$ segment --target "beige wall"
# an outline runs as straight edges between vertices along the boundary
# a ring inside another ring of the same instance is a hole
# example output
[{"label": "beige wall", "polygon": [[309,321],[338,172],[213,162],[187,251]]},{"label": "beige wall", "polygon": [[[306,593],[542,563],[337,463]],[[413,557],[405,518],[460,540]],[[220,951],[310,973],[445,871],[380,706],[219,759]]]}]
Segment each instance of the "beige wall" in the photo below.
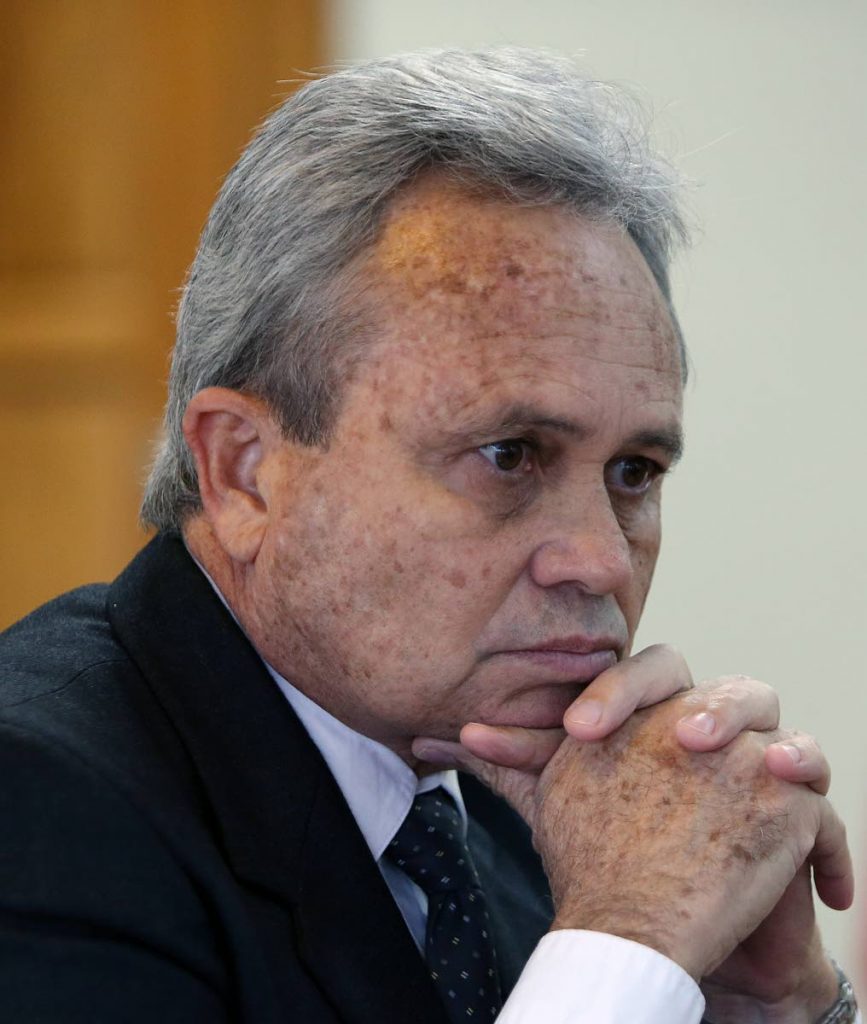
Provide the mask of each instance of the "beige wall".
[{"label": "beige wall", "polygon": [[[509,42],[586,52],[586,61],[600,77],[640,84],[657,111],[659,135],[687,173],[701,183],[692,203],[703,230],[676,276],[676,295],[695,364],[687,411],[688,452],[668,488],[666,545],[640,640],[671,640],[685,649],[698,675],[743,670],[773,682],[782,694],[786,722],[817,734],[836,766],[832,795],[850,825],[863,887],[867,888],[864,836],[867,825],[867,676],[861,662],[867,605],[866,476],[861,452],[867,432],[865,329],[865,206],[860,188],[867,178],[867,64],[867,5],[853,1],[770,0],[766,3],[647,0],[444,0],[429,5],[398,0],[331,0],[330,57],[356,58],[423,46]],[[859,972],[856,924],[867,919],[864,895],[850,915],[822,914],[826,940],[853,972]]]}]

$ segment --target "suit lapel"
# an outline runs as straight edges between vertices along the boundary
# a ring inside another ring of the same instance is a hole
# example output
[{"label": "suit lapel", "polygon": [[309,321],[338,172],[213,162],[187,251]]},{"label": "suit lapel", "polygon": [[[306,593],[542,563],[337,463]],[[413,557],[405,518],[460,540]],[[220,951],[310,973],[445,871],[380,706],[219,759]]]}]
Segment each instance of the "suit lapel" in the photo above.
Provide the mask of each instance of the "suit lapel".
[{"label": "suit lapel", "polygon": [[112,627],[171,719],[197,769],[228,864],[241,882],[269,895],[293,915],[301,957],[341,1019],[348,1022],[405,1021],[408,1012],[422,1024],[443,1024],[445,1017],[421,959],[345,801],[319,753],[257,655],[176,536],[160,536],[153,540],[109,589],[108,612]]},{"label": "suit lapel", "polygon": [[302,898],[299,905],[299,922],[303,943],[301,954],[310,971],[329,992],[344,1021],[363,1024],[372,1020],[404,1022],[409,1018],[420,1024],[447,1024],[447,1019],[420,955],[413,942],[402,917],[358,829],[348,832],[343,827],[343,808],[322,791],[308,830]]}]

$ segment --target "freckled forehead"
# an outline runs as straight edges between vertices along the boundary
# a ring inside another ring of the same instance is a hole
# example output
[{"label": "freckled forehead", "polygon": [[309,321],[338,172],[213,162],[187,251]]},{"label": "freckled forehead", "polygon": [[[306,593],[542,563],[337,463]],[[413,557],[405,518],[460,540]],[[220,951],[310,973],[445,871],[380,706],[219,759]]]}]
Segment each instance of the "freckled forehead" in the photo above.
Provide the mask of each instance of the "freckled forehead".
[{"label": "freckled forehead", "polygon": [[561,272],[573,270],[581,251],[564,238],[546,232],[547,222],[573,218],[561,210],[549,208],[524,208],[498,200],[476,196],[433,175],[406,192],[393,205],[385,219],[381,235],[372,257],[372,266],[389,280],[408,288],[412,294],[488,293],[498,285],[514,285],[530,267],[538,271]]},{"label": "freckled forehead", "polygon": [[378,241],[369,254],[363,269],[375,301],[371,305],[385,349],[381,350],[383,370],[394,388],[405,386],[398,367],[407,361],[425,365],[454,390],[486,386],[505,372],[512,376],[526,370],[535,376],[544,365],[556,372],[584,359],[585,367],[607,363],[631,366],[639,373],[680,377],[679,350],[667,308],[649,269],[631,238],[617,225],[595,221],[560,207],[527,207],[470,192],[433,174],[405,191],[386,214]]}]

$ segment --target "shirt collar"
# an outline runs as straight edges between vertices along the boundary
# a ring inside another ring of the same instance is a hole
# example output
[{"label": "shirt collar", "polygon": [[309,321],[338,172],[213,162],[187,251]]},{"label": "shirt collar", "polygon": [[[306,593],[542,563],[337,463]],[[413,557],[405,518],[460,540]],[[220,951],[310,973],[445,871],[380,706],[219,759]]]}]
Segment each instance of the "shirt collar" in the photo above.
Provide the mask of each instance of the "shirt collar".
[{"label": "shirt collar", "polygon": [[439,786],[445,789],[455,801],[466,831],[466,813],[458,782],[457,773],[453,770],[438,772],[419,779],[410,767],[392,750],[380,743],[351,729],[298,690],[269,665],[264,664],[300,719],[328,765],[375,859],[379,860],[404,820],[417,793],[429,791]]}]

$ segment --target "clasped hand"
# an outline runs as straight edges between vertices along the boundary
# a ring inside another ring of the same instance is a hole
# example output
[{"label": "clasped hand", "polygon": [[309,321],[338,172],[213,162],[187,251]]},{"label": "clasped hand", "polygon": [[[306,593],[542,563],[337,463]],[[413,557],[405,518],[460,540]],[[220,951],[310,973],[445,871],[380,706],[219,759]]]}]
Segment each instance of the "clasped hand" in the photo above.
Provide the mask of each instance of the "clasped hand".
[{"label": "clasped hand", "polygon": [[467,724],[457,744],[419,737],[412,749],[421,760],[471,771],[510,801],[530,826],[550,882],[556,913],[553,928],[585,928],[637,940],[666,954],[702,983],[711,1020],[723,1022],[751,1017],[802,1024],[816,1019],[836,996],[836,976],[822,949],[814,916],[811,879],[824,903],[844,910],[853,900],[852,867],[843,825],[826,799],[831,771],[815,740],[803,733],[779,730],[779,701],[769,685],[738,675],[693,685],[687,665],[675,649],[657,645],[619,663],[592,682],[564,716],[564,730],[540,730]]}]

